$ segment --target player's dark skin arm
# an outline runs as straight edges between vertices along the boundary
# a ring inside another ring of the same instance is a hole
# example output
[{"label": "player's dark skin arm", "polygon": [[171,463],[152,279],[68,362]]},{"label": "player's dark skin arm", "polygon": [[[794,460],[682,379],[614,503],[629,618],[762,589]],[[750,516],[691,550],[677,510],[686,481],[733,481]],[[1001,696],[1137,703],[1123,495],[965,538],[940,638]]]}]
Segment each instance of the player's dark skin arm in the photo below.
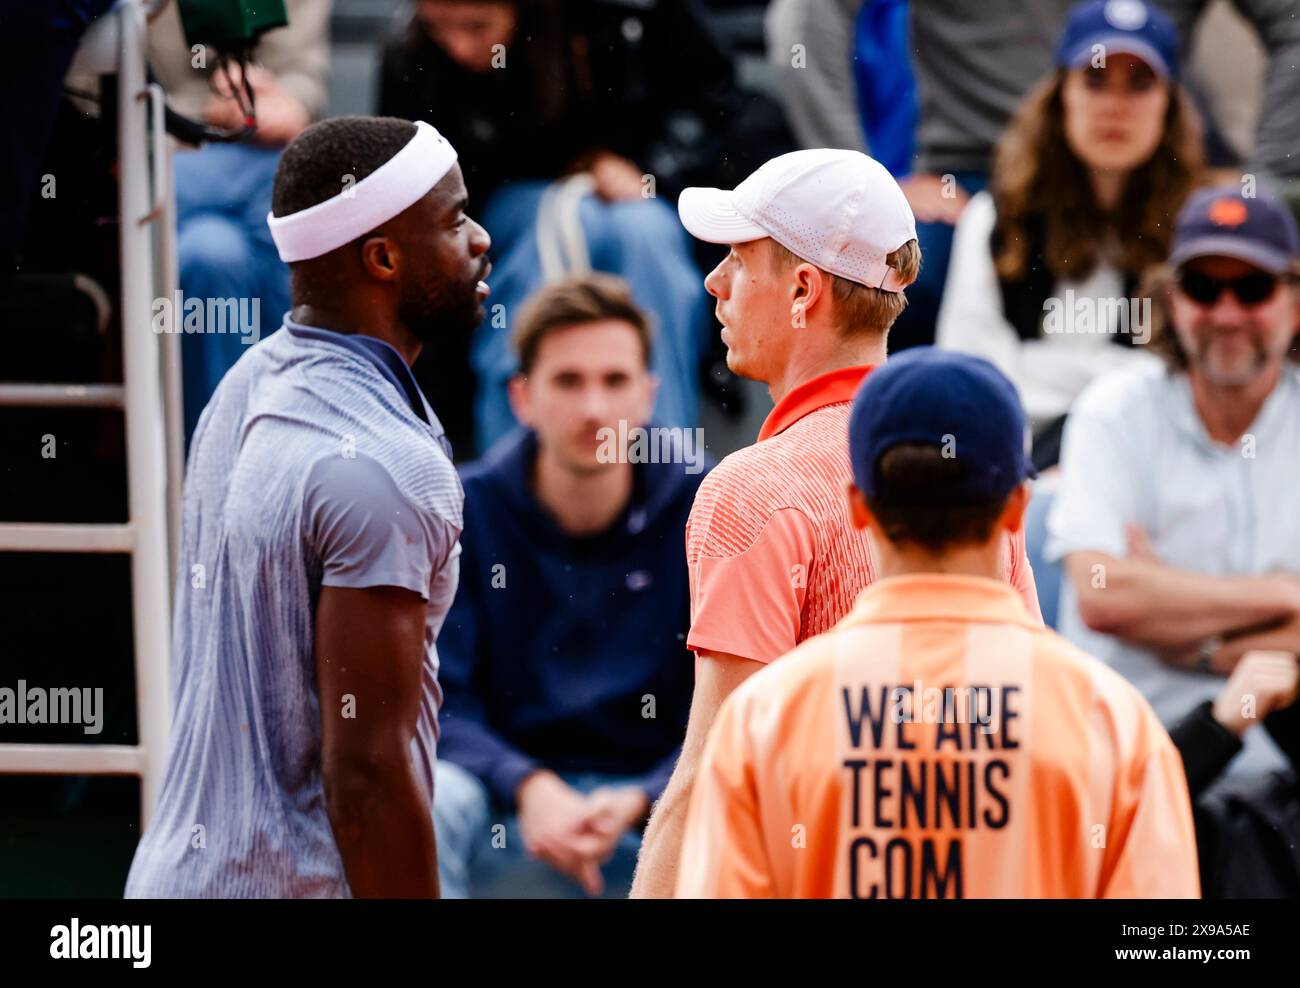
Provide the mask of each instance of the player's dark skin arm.
[{"label": "player's dark skin arm", "polygon": [[[323,586],[316,617],[316,657],[322,733],[322,772],[328,813],[351,891],[357,897],[439,897],[439,884],[430,795],[415,770],[409,750],[418,719],[427,604],[418,594],[396,587],[356,589]],[[344,696],[352,695],[354,717],[344,717]]]}]

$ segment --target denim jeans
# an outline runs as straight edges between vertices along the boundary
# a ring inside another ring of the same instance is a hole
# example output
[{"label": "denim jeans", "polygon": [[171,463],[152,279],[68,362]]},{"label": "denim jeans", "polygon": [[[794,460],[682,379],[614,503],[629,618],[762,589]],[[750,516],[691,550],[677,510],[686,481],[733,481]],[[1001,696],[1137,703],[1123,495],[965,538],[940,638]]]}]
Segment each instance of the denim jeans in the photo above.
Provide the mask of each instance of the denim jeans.
[{"label": "denim jeans", "polygon": [[[906,289],[907,306],[891,328],[888,340],[890,354],[917,345],[932,345],[936,339],[937,317],[945,285],[955,227],[943,222],[917,222],[917,240],[923,256],[918,279]],[[987,176],[981,173],[963,171],[954,174],[955,183],[972,196],[987,186]]]},{"label": "denim jeans", "polygon": [[[526,855],[517,816],[495,812],[485,786],[474,776],[454,763],[439,759],[436,766],[434,815],[442,896],[446,898],[585,898],[580,885],[546,864]],[[605,886],[602,898],[625,898],[630,889],[640,842],[640,832],[633,830],[624,835],[609,862],[602,869]],[[561,774],[566,783],[585,794],[603,785],[612,786],[634,782],[631,778],[593,773]]]},{"label": "denim jeans", "polygon": [[[657,198],[608,203],[591,194],[581,200],[578,211],[592,269],[619,275],[629,282],[634,300],[651,315],[654,328],[652,369],[660,381],[653,418],[658,425],[688,427],[697,425],[700,365],[711,306],[685,233],[672,206]],[[476,440],[479,454],[517,425],[507,397],[506,384],[517,368],[510,340],[515,318],[523,302],[544,284],[536,227],[538,210],[548,182],[518,182],[505,186],[492,197],[480,218],[492,238],[491,295],[487,302],[488,316],[475,332],[471,344],[471,361],[478,385],[475,406]]]},{"label": "denim jeans", "polygon": [[260,318],[256,334],[189,333],[182,335],[182,382],[186,438],[191,435],[201,413],[222,377],[247,349],[247,345],[277,330],[290,306],[288,266],[280,261],[266,221],[271,205],[272,187],[281,149],[242,144],[208,144],[197,150],[178,152],[174,157],[177,198],[179,281],[184,298],[218,298],[257,299]]}]

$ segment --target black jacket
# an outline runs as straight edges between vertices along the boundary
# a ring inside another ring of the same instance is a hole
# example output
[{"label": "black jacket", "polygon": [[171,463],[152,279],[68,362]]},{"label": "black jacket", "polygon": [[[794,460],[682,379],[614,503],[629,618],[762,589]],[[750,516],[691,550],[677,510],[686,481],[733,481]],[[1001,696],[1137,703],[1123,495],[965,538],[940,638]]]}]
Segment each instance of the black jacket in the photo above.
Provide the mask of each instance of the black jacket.
[{"label": "black jacket", "polygon": [[1300,749],[1300,703],[1275,712],[1264,719],[1264,726],[1292,763],[1292,769],[1226,782],[1210,788],[1242,746],[1242,741],[1213,719],[1210,701],[1205,701],[1169,732],[1183,759],[1194,810],[1203,897],[1210,898],[1300,898],[1300,788],[1294,768]]},{"label": "black jacket", "polygon": [[598,149],[619,153],[656,176],[659,196],[677,190],[669,188],[694,154],[693,145],[727,122],[727,109],[734,90],[730,57],[713,33],[696,0],[573,0],[560,4],[520,2],[520,21],[502,67],[475,73],[456,64],[414,21],[383,49],[378,112],[431,123],[456,147],[472,200],[481,206],[502,183],[517,179],[551,179],[561,175]]}]

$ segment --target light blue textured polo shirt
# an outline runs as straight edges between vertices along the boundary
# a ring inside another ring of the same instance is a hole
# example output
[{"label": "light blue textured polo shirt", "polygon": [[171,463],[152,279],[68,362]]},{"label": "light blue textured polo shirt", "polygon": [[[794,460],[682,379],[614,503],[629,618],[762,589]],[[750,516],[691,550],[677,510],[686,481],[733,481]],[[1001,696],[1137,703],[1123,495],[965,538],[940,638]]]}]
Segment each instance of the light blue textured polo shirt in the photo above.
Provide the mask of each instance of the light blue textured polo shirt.
[{"label": "light blue textured polo shirt", "polygon": [[299,326],[287,320],[285,327],[249,350],[223,379],[195,429],[186,479],[173,630],[175,701],[165,774],[157,810],[136,852],[125,892],[130,897],[338,897],[350,894],[327,814],[321,774],[321,710],[341,716],[343,698],[318,698],[313,633],[320,587],[399,586],[419,593],[429,600],[423,686],[412,759],[432,799],[439,691],[435,642],[457,585],[463,495],[441,427],[397,352],[379,340]]}]

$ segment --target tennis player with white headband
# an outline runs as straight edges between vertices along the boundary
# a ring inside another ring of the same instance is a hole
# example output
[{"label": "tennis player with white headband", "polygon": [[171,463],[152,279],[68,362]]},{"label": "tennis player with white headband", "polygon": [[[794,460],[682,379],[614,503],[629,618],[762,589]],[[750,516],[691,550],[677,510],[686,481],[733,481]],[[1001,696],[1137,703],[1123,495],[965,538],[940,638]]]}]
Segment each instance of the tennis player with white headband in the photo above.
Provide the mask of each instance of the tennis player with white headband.
[{"label": "tennis player with white headband", "polygon": [[177,690],[166,772],[156,813],[137,850],[126,889],[129,897],[310,897],[438,895],[436,847],[431,814],[438,705],[436,638],[456,590],[463,497],[443,431],[410,372],[422,344],[443,334],[470,332],[483,316],[489,237],[465,212],[467,193],[454,149],[429,126],[390,118],[342,117],[315,124],[286,147],[277,169],[270,228],[282,258],[290,264],[293,307],[280,330],[249,350],[219,384],[194,433],[187,472],[174,623]]}]

